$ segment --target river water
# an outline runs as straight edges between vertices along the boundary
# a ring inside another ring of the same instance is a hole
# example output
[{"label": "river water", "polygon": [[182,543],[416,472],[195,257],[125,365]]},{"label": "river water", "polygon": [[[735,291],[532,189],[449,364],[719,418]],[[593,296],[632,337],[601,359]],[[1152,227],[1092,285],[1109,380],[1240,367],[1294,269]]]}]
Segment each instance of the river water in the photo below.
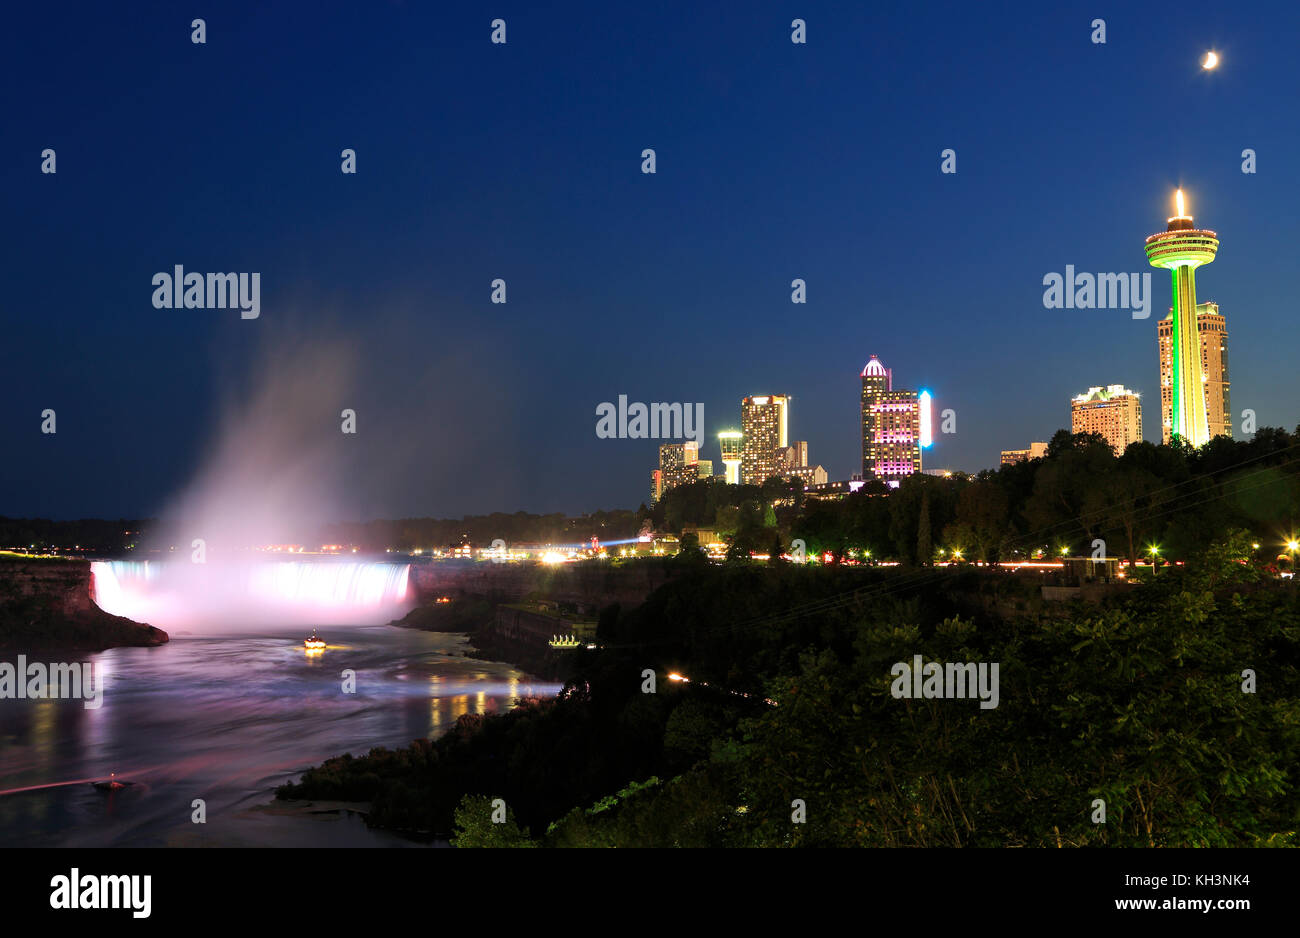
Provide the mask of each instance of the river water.
[{"label": "river water", "polygon": [[[329,757],[441,735],[464,713],[501,713],[525,696],[554,696],[560,685],[536,681],[509,665],[466,658],[466,637],[381,626],[322,629],[330,647],[318,654],[304,652],[302,629],[274,634],[190,637],[176,636],[164,647],[113,649],[75,659],[92,663],[104,682],[102,707],[88,710],[81,700],[0,700],[0,844],[7,846],[243,846],[410,846],[413,842],[367,828],[359,815],[345,811],[285,813],[272,803],[274,788]],[[90,784],[111,774],[131,785],[109,794]],[[343,669],[355,671],[355,693],[344,693]],[[193,822],[195,799],[205,802],[206,823]]]}]

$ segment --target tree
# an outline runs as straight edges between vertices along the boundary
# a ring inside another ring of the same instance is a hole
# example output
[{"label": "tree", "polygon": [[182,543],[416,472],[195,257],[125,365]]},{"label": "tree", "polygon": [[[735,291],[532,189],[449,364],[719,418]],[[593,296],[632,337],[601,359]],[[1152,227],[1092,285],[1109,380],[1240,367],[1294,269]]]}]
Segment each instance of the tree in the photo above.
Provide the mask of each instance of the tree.
[{"label": "tree", "polygon": [[[455,847],[534,847],[538,845],[516,824],[511,810],[493,802],[501,799],[493,799],[483,795],[467,795],[463,797],[454,814],[456,833],[450,842]],[[504,809],[504,820],[494,820],[494,815],[499,817]]]},{"label": "tree", "polygon": [[928,489],[922,495],[920,515],[917,528],[917,562],[923,564],[929,564],[933,558],[933,550],[931,540],[931,530],[929,496]]},{"label": "tree", "polygon": [[783,557],[785,551],[785,547],[779,532],[773,528],[771,536],[771,545],[769,551],[769,560],[773,563],[782,563],[786,562]]},{"label": "tree", "polygon": [[1009,501],[1001,486],[993,479],[987,478],[965,485],[962,489],[957,502],[956,521],[944,529],[944,538],[957,542],[956,546],[963,547],[974,560],[985,561],[997,559],[1001,545],[1009,535]]},{"label": "tree", "polygon": [[728,560],[747,560],[752,553],[760,551],[768,542],[758,504],[750,499],[741,506],[739,522],[736,532],[728,539],[729,543],[727,555]]},{"label": "tree", "polygon": [[1116,461],[1112,449],[1100,434],[1071,434],[1063,430],[1056,433],[1049,444],[1048,455],[1036,469],[1033,491],[1025,506],[1024,514],[1045,540],[1056,538],[1068,540],[1074,537],[1089,539],[1093,536],[1097,519],[1087,515],[1086,504],[1089,494],[1100,488]]}]

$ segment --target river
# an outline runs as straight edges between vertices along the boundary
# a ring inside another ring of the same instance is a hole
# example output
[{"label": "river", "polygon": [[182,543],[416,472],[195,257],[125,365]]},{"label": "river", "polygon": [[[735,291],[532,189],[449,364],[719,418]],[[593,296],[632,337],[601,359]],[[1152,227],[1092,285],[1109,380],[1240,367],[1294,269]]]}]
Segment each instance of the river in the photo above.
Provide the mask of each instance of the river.
[{"label": "river", "polygon": [[[330,647],[314,655],[303,650],[304,631],[195,637],[177,636],[158,648],[120,648],[83,656],[104,679],[102,707],[87,710],[82,700],[0,700],[0,842],[7,846],[414,846],[413,841],[369,828],[353,812],[285,813],[271,805],[275,786],[298,778],[305,768],[347,751],[359,756],[375,746],[406,746],[412,739],[442,735],[462,714],[503,712],[525,696],[554,696],[560,685],[535,680],[509,665],[466,658],[467,638],[380,625],[321,630]],[[131,785],[110,794],[90,784],[111,774]],[[355,693],[344,693],[344,669],[355,671]],[[204,801],[206,823],[194,823],[195,799]],[[48,654],[28,660],[54,661]]]}]

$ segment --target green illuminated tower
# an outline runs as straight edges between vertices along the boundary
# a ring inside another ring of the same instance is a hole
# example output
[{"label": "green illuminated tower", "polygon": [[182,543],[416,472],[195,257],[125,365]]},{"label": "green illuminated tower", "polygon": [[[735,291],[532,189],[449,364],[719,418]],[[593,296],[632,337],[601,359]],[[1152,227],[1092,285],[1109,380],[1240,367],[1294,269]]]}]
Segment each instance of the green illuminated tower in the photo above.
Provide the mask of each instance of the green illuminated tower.
[{"label": "green illuminated tower", "polygon": [[1145,251],[1151,266],[1170,269],[1172,278],[1172,397],[1171,412],[1172,434],[1199,448],[1211,438],[1206,405],[1200,343],[1197,324],[1197,304],[1195,292],[1195,269],[1214,260],[1219,243],[1215,232],[1194,228],[1192,216],[1185,214],[1182,189],[1177,192],[1177,215],[1169,219],[1167,231],[1146,238]]}]

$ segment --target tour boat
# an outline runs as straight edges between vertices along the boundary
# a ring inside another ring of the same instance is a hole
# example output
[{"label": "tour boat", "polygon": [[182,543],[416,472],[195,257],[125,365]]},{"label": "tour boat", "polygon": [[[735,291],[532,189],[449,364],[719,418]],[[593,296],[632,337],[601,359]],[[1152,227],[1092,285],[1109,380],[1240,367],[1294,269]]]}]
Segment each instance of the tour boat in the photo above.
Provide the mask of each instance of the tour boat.
[{"label": "tour boat", "polygon": [[304,641],[304,648],[308,650],[322,650],[326,648],[326,642],[322,639],[318,637],[314,629],[312,635]]},{"label": "tour boat", "polygon": [[110,779],[92,782],[92,786],[102,791],[116,791],[126,787],[130,783],[126,783],[116,780],[115,773],[110,773]]}]

